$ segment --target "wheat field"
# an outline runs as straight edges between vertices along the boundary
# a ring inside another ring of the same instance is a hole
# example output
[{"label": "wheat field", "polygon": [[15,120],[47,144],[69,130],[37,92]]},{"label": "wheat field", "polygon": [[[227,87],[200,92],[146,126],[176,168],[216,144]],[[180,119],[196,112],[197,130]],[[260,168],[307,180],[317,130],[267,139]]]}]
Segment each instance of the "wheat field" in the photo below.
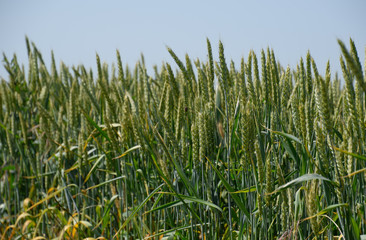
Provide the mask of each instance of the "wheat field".
[{"label": "wheat field", "polygon": [[73,66],[55,62],[53,52],[51,66],[47,67],[35,44],[26,39],[29,64],[27,72],[15,55],[10,59],[4,55],[3,62],[8,74],[8,79],[0,79],[0,239],[7,239],[259,239],[359,239],[366,231],[366,105],[365,63],[362,67],[352,38],[348,47],[339,39],[341,73],[332,75],[329,61],[324,76],[319,74],[316,64],[310,53],[300,59],[295,69],[283,66],[276,60],[273,49],[265,49],[258,53],[252,51],[238,63],[225,59],[223,43],[218,44],[219,59],[213,59],[211,43],[207,38],[208,59],[191,60],[189,56],[178,57],[171,48],[167,49],[177,65],[171,66],[168,62],[155,67],[152,75],[148,75],[143,56],[133,68],[123,64],[121,55],[116,51],[116,62],[110,65],[102,62],[102,56],[96,56],[97,72],[87,69],[83,65]]}]

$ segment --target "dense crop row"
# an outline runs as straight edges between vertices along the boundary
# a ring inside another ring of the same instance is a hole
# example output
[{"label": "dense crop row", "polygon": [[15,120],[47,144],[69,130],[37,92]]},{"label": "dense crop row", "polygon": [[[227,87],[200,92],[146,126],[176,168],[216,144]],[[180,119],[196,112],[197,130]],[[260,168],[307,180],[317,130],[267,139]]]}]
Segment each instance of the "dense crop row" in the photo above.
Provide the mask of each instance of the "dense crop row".
[{"label": "dense crop row", "polygon": [[63,239],[89,238],[108,239],[250,239],[331,239],[342,236],[346,239],[357,239],[366,232],[366,151],[365,105],[366,81],[354,44],[351,39],[350,50],[339,40],[343,56],[339,59],[343,72],[343,85],[338,75],[332,76],[328,63],[324,76],[319,75],[316,65],[310,54],[299,61],[296,69],[284,68],[276,61],[273,51],[268,49],[257,56],[253,51],[237,66],[226,63],[223,46],[220,41],[218,62],[213,60],[210,43],[207,39],[208,61],[193,60],[186,56],[184,64],[169,47],[169,52],[178,66],[178,70],[166,63],[156,69],[153,77],[147,74],[143,57],[133,69],[123,65],[117,50],[117,65],[102,64],[98,55],[96,74],[82,66],[67,67],[63,62],[57,68],[52,54],[52,65],[48,70],[40,52],[27,40],[29,71],[25,72],[15,55],[11,61],[4,56],[4,65],[10,76],[0,84],[0,231],[2,239]]}]

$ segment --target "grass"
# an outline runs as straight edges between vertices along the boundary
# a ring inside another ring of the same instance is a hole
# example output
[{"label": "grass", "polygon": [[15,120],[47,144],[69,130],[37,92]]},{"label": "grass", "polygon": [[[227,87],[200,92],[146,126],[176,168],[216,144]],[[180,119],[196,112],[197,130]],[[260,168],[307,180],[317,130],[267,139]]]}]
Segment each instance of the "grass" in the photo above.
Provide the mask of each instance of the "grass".
[{"label": "grass", "polygon": [[354,42],[350,39],[350,49],[339,39],[342,54],[340,61],[344,79],[332,75],[328,63],[325,76],[321,76],[310,53],[293,69],[282,67],[271,49],[262,50],[259,58],[253,51],[236,67],[234,62],[226,63],[223,44],[219,42],[219,60],[213,60],[211,43],[207,40],[208,59],[192,61],[187,54],[183,62],[171,48],[167,49],[177,64],[177,69],[167,63],[155,68],[154,76],[147,73],[143,58],[132,68],[123,65],[118,50],[116,64],[108,66],[96,55],[97,73],[87,69],[82,65],[69,67],[61,62],[57,68],[52,52],[52,67],[47,68],[38,49],[26,38],[29,60],[29,71],[25,71],[15,56],[10,60],[4,55],[4,64],[9,78],[1,80],[0,91],[0,239],[359,239],[366,231],[365,92],[365,74],[358,57]]}]

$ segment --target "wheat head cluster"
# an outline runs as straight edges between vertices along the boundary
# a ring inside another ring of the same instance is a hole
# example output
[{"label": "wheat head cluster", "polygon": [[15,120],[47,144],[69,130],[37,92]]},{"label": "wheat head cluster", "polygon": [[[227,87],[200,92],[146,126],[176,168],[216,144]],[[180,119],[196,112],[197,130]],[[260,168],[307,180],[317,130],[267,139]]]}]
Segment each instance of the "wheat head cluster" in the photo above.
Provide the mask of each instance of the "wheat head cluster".
[{"label": "wheat head cluster", "polygon": [[298,61],[296,68],[284,67],[277,61],[273,50],[268,48],[258,53],[252,51],[238,63],[225,59],[223,43],[218,43],[219,59],[213,59],[211,43],[207,38],[207,59],[192,59],[187,55],[179,57],[168,47],[174,66],[166,62],[154,67],[151,76],[147,71],[143,55],[133,68],[123,64],[121,54],[116,51],[116,62],[109,65],[96,56],[96,72],[83,66],[67,66],[64,62],[56,63],[53,52],[49,68],[35,44],[26,39],[28,58],[28,69],[18,62],[16,54],[10,59],[4,54],[3,63],[8,75],[6,79],[0,79],[0,239],[264,239],[360,239],[366,232],[366,116],[365,111],[366,97],[365,67],[361,65],[354,42],[350,39],[349,48],[339,39],[341,74],[332,74],[329,61],[325,70],[325,75],[321,75],[310,52]]}]

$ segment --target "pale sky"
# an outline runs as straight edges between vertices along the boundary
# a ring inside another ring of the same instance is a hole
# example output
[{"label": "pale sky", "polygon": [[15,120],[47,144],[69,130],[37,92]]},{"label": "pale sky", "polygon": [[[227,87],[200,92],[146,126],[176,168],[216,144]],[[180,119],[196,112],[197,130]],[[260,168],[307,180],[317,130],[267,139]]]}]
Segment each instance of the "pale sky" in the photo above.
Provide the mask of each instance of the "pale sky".
[{"label": "pale sky", "polygon": [[[301,57],[305,57],[308,49],[317,63],[320,73],[324,73],[326,62],[330,60],[332,72],[339,71],[339,58],[340,52],[336,38],[342,39],[349,47],[349,38],[352,37],[356,44],[360,59],[364,63],[366,40],[366,0],[321,0],[299,1],[293,0],[279,1],[236,1],[232,0],[222,1],[201,1],[197,0],[175,1],[152,0],[148,1],[125,1],[65,0],[61,1],[45,0],[0,0],[0,52],[4,53],[10,58],[15,52],[21,63],[27,65],[25,39],[26,35],[33,41],[42,53],[46,62],[50,67],[50,54],[52,48],[59,64],[60,59],[68,66],[81,64],[95,69],[95,54],[98,53],[102,60],[110,64],[116,61],[115,50],[119,49],[123,63],[133,67],[143,52],[149,73],[153,75],[151,68],[154,64],[161,66],[163,61],[173,62],[165,46],[170,46],[183,61],[186,52],[193,59],[199,58],[203,60],[207,60],[206,36],[210,39],[216,60],[218,60],[218,41],[223,41],[227,62],[232,58],[238,68],[242,55],[246,59],[251,48],[259,55],[262,48],[272,47],[276,57],[284,67],[289,64],[294,69]],[[0,74],[5,80],[8,76],[1,64]]]}]

